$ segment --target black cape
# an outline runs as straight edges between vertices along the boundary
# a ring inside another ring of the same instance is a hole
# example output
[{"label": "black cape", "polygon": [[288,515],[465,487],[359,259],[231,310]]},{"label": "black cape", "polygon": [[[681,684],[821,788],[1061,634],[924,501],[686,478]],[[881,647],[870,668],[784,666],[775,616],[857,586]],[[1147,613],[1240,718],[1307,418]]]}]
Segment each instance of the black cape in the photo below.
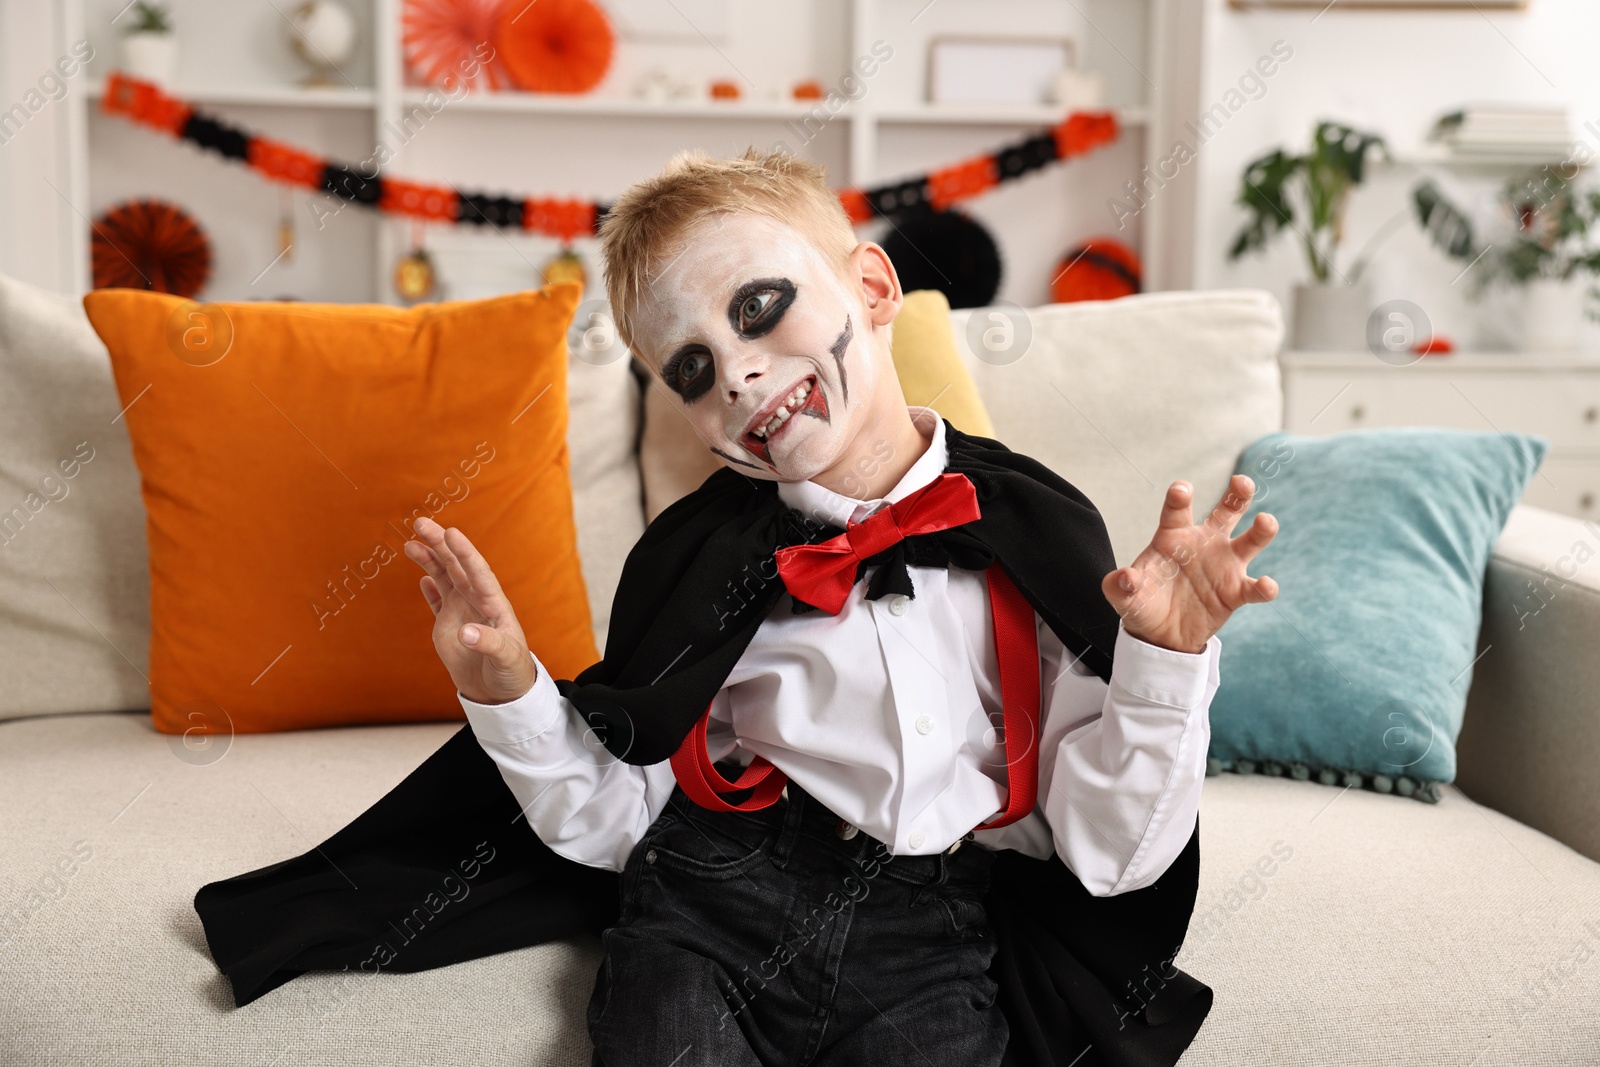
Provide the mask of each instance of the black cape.
[{"label": "black cape", "polygon": [[[574,935],[596,935],[618,917],[619,875],[569,861],[545,847],[522,820],[519,804],[466,725],[395,788],[317,848],[277,864],[203,886],[194,898],[212,954],[240,1006],[311,970],[419,971]],[[774,485],[724,468],[657,517],[628,556],[616,594],[604,658],[557,687],[589,721],[595,739],[626,763],[652,764],[670,757],[726,679],[762,621],[786,594],[774,566],[776,548],[828,539],[839,531],[782,504]],[[1186,848],[1154,885],[1111,897],[1094,897],[1059,859],[1037,860],[1011,850],[998,851],[986,904],[998,944],[992,970],[1011,1032],[1007,1061],[1020,1067],[1151,1067],[1174,1064],[1210,1012],[1212,990],[1173,966],[1198,894],[1198,824]],[[870,598],[897,591],[914,596],[905,565],[951,565],[980,570],[997,561],[1067,649],[1108,681],[1119,619],[1100,591],[1101,579],[1116,566],[1102,517],[1084,495],[1045,466],[992,440],[961,433],[945,422],[948,466],[972,480],[983,517],[962,527],[907,539],[860,565]]]}]

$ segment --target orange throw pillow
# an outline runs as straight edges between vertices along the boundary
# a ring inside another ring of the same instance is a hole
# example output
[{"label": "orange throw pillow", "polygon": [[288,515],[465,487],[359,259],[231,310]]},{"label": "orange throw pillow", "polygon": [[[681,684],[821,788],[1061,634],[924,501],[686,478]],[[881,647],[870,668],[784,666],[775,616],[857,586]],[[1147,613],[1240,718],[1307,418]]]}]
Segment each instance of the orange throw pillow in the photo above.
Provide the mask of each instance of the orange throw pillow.
[{"label": "orange throw pillow", "polygon": [[582,290],[570,282],[535,292],[414,308],[253,302],[206,304],[136,290],[99,290],[83,298],[89,319],[107,346],[141,478],[150,554],[152,722],[162,733],[260,732],[326,726],[463,718],[453,685],[431,646],[432,617],[417,585],[422,573],[401,551],[412,521],[423,514],[465,531],[493,566],[537,654],[556,677],[571,677],[597,659],[577,552],[567,455],[566,332]]}]

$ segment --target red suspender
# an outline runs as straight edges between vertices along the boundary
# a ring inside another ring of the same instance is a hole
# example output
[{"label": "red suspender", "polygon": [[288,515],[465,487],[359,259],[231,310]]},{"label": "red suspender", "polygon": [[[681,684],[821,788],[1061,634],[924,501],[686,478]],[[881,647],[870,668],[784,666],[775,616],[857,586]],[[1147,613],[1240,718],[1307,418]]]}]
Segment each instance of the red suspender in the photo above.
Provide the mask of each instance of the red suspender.
[{"label": "red suspender", "polygon": [[[1003,812],[976,829],[998,828],[1021,819],[1032,811],[1037,800],[1039,745],[1040,662],[1033,608],[997,563],[986,570],[992,611],[1003,707],[1008,786],[1007,804]],[[736,781],[728,781],[712,764],[707,745],[708,708],[671,758],[672,769],[683,792],[699,806],[716,811],[755,811],[775,804],[788,778],[764,757],[755,756]],[[753,794],[741,804],[730,804],[719,795],[753,787]]]}]

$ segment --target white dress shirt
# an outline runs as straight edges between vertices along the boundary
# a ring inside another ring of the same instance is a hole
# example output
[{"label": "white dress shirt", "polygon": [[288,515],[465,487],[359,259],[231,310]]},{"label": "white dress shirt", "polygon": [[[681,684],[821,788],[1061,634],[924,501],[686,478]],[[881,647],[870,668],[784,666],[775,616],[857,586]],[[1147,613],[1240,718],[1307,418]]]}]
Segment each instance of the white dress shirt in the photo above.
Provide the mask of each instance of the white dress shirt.
[{"label": "white dress shirt", "polygon": [[[762,756],[839,816],[904,855],[941,853],[1005,806],[1008,767],[994,728],[1003,722],[988,583],[982,571],[910,566],[915,595],[865,599],[865,580],[856,584],[838,616],[819,611],[794,615],[788,594],[781,596],[712,702],[707,744],[713,760]],[[1056,853],[1095,896],[1113,895],[1153,884],[1187,844],[1196,820],[1209,743],[1208,707],[1217,687],[1220,640],[1212,635],[1203,651],[1191,655],[1149,644],[1118,628],[1110,685],[1076,660],[1035,613],[1041,664],[1038,802],[1033,812],[1010,826],[975,832],[974,841],[989,848],[1012,848],[1039,859]],[[475,736],[497,765],[537,836],[554,851],[582,864],[621,870],[633,847],[666,806],[675,782],[669,761],[644,766],[622,763],[604,749],[534,656],[539,678],[527,695],[500,705],[485,705],[460,697]],[[885,498],[861,502],[810,482],[778,483],[782,502],[840,528],[934,481],[948,463],[943,422],[929,408],[909,408],[929,447]]]}]

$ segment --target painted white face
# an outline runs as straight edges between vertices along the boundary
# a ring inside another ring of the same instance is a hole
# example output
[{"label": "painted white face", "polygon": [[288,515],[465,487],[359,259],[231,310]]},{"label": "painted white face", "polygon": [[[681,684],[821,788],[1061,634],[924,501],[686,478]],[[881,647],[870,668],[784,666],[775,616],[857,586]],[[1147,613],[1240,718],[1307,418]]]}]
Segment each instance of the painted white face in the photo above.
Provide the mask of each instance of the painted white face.
[{"label": "painted white face", "polygon": [[851,290],[809,238],[787,224],[765,216],[735,211],[700,220],[684,230],[675,246],[659,257],[635,311],[634,348],[655,370],[708,447],[725,462],[749,476],[786,481],[808,480],[832,466],[867,422],[884,361],[871,359],[864,293]]}]

